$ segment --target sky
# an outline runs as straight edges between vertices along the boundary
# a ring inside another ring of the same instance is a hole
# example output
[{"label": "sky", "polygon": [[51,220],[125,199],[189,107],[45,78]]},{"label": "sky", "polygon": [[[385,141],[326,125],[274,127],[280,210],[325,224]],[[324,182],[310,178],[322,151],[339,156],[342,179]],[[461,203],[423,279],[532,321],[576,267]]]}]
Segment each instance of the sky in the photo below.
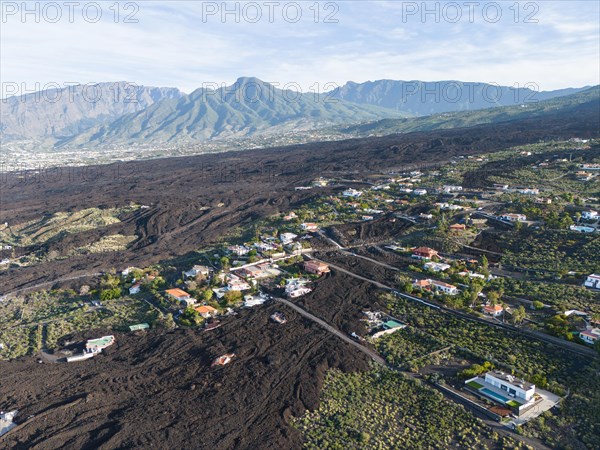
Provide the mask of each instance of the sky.
[{"label": "sky", "polygon": [[406,80],[453,80],[483,82],[514,86],[536,86],[541,90],[600,84],[600,1],[423,2],[387,1],[272,1],[240,2],[162,1],[79,1],[72,7],[67,1],[43,2],[1,1],[0,40],[0,79],[2,83],[2,96],[76,83],[127,81],[145,85],[176,87],[188,93],[208,83],[231,85],[239,76],[253,76],[289,89],[324,92],[349,81],[361,82],[383,79]]}]

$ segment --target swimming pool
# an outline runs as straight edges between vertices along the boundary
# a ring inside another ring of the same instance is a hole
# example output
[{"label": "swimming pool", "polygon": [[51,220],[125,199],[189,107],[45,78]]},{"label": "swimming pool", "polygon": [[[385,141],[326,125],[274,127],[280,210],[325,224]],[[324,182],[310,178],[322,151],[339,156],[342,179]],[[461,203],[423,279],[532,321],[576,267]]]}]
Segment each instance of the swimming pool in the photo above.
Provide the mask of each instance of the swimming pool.
[{"label": "swimming pool", "polygon": [[486,388],[482,388],[480,391],[493,398],[503,403],[505,403],[510,400],[509,399]]}]

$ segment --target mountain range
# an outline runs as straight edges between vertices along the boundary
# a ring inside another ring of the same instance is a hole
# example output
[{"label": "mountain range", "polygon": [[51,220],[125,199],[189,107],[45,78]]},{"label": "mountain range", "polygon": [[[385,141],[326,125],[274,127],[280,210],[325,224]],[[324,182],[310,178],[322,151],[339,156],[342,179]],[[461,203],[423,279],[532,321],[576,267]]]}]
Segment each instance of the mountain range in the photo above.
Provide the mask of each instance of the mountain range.
[{"label": "mountain range", "polygon": [[291,133],[304,133],[336,128],[344,133],[367,132],[374,130],[396,132],[415,129],[432,124],[431,119],[419,117],[441,114],[434,122],[445,122],[443,115],[475,110],[475,118],[459,119],[481,124],[481,120],[493,121],[500,117],[493,112],[517,105],[524,111],[533,111],[537,102],[576,94],[586,88],[538,92],[529,88],[516,88],[480,83],[466,83],[454,81],[431,82],[382,80],[360,84],[352,82],[325,94],[305,93],[279,89],[256,78],[242,76],[231,86],[214,89],[200,88],[189,94],[170,88],[139,86],[125,82],[73,86],[65,89],[55,89],[2,100],[0,115],[0,138],[4,142],[28,140],[55,147],[88,148],[106,146],[185,144]]}]

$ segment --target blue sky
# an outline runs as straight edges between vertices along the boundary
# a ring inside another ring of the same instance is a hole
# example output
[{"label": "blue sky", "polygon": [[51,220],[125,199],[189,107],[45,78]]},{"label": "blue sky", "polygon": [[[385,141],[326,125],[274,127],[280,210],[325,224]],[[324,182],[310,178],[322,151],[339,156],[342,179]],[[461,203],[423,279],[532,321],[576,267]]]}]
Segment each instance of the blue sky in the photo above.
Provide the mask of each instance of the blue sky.
[{"label": "blue sky", "polygon": [[[84,0],[73,11],[73,21],[68,20],[68,7],[61,1],[56,2],[63,17],[56,19],[57,8],[44,2],[30,2],[28,8],[34,12],[23,18],[20,2],[2,1],[2,20],[0,24],[0,77],[3,83],[21,83],[30,90],[35,84],[112,81],[125,80],[148,85],[177,87],[189,92],[209,82],[230,84],[240,76],[255,76],[269,82],[295,83],[304,91],[318,83],[321,91],[350,80],[360,82],[379,79],[480,81],[509,85],[535,83],[542,90],[600,84],[600,1],[479,2],[471,7],[462,2],[342,1],[279,2],[272,6],[273,20],[269,20],[269,5],[265,2],[229,2],[227,9],[240,11],[222,18],[223,2],[175,1],[132,2],[111,0],[107,2],[99,1],[103,17],[93,24],[95,9],[90,7],[86,21],[81,8],[89,3]],[[119,5],[120,14],[116,22],[111,4]],[[125,16],[131,12],[136,23],[125,23]],[[300,10],[303,16],[296,23],[291,19]],[[424,6],[431,11],[440,11],[423,16]],[[262,12],[261,20],[256,19],[256,11]],[[315,21],[315,9],[320,11]],[[503,16],[495,21],[499,11]]]}]

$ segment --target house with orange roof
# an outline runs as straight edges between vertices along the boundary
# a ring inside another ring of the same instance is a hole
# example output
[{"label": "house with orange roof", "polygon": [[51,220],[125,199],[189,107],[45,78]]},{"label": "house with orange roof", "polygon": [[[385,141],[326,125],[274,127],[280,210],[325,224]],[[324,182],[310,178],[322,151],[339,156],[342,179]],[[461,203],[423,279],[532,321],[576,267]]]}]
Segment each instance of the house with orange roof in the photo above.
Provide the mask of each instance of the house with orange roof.
[{"label": "house with orange roof", "polygon": [[173,299],[179,302],[186,303],[187,306],[193,305],[196,301],[191,295],[184,291],[178,288],[172,288],[174,289],[169,289],[164,292]]},{"label": "house with orange roof", "polygon": [[434,257],[439,257],[439,255],[437,251],[431,248],[425,247],[417,247],[412,250],[412,256],[413,258],[422,259],[431,259]]},{"label": "house with orange roof", "polygon": [[194,310],[198,312],[202,317],[206,318],[213,317],[216,315],[218,311],[214,307],[207,305],[202,305],[194,308]]},{"label": "house with orange roof", "polygon": [[328,265],[322,262],[313,260],[309,260],[304,263],[304,270],[310,273],[320,275],[331,272]]},{"label": "house with orange roof", "polygon": [[492,315],[490,316],[496,317],[502,314],[504,310],[504,309],[501,305],[495,304],[497,305],[488,305],[484,306],[483,310],[485,314]]}]

